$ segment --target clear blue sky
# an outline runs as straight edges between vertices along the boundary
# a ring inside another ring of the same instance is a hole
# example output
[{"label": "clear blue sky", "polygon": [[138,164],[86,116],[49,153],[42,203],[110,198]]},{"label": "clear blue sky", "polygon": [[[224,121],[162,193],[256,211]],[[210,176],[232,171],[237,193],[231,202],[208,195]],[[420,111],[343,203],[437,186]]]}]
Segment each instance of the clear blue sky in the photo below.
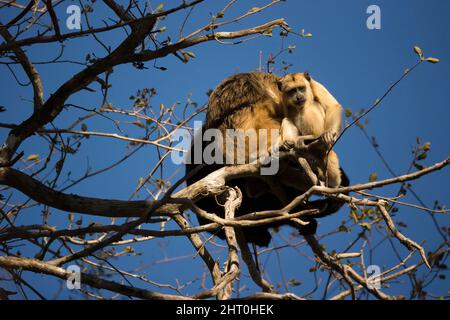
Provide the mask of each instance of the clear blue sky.
[{"label": "clear blue sky", "polygon": [[[417,58],[412,49],[416,44],[423,49],[426,55],[440,58],[440,64],[423,64],[406,78],[368,118],[367,131],[376,137],[381,151],[393,169],[399,174],[407,172],[411,159],[411,149],[418,136],[423,142],[432,141],[431,150],[423,165],[431,165],[449,156],[448,125],[450,113],[450,2],[443,0],[421,1],[417,0],[377,1],[352,0],[340,1],[297,1],[289,0],[243,22],[222,30],[242,28],[282,17],[297,31],[303,28],[314,35],[310,38],[288,37],[286,44],[296,45],[295,53],[283,55],[282,59],[294,64],[292,72],[309,70],[312,76],[327,86],[344,107],[356,110],[369,107],[405,69],[413,65]],[[109,100],[113,105],[129,108],[131,103],[128,97],[143,87],[154,87],[158,93],[151,103],[157,109],[162,102],[167,106],[177,101],[184,102],[188,94],[192,94],[191,99],[201,104],[206,103],[206,91],[213,88],[224,78],[234,73],[253,70],[258,67],[260,49],[264,56],[278,52],[281,42],[275,31],[273,37],[264,37],[235,46],[229,46],[211,42],[189,49],[197,56],[185,65],[172,56],[158,61],[158,65],[169,69],[163,72],[148,66],[149,70],[139,71],[128,65],[116,67],[111,77],[112,87]],[[161,283],[192,280],[203,271],[199,258],[187,258],[174,263],[154,264],[161,259],[192,254],[193,250],[189,242],[182,237],[147,242],[134,246],[143,256],[112,261],[119,267],[130,270],[139,265],[149,278]],[[146,175],[155,162],[154,149],[145,147],[123,165],[103,175],[97,176],[72,188],[69,192],[95,197],[127,199],[134,189],[139,178]],[[360,130],[355,126],[346,133],[337,146],[337,151],[352,183],[366,182],[371,172],[377,172],[379,179],[388,178],[389,174]],[[86,142],[82,151],[67,161],[65,167],[75,177],[83,173],[87,164],[87,157],[92,168],[100,168],[120,158],[126,150],[126,144],[105,138],[92,138]],[[31,88],[18,87],[6,66],[0,64],[1,84],[1,104],[7,108],[7,112],[0,114],[1,122],[18,123],[30,115],[32,94]],[[425,241],[425,249],[432,249],[441,241],[428,214],[414,209],[402,207],[395,219],[409,225],[404,232],[418,242]],[[315,286],[308,269],[314,265],[294,249],[279,250],[286,279],[295,278],[304,283],[292,290],[303,295]],[[432,207],[434,200],[449,204],[449,169],[430,175],[412,184],[427,206]],[[37,66],[43,79],[45,98],[82,67],[76,65],[55,64]],[[65,58],[82,61],[88,53],[97,52],[100,56],[106,52],[90,37],[66,42]],[[218,12],[227,1],[209,1],[195,8],[184,30],[191,31],[207,22],[210,12]],[[56,56],[58,52],[57,45],[36,45],[26,49],[32,61],[44,61]],[[57,282],[47,277],[29,274],[26,278],[50,299],[57,290]],[[340,234],[327,238],[326,245],[328,250],[343,250],[360,230],[357,226],[350,235]],[[396,260],[388,243],[384,243],[372,258],[372,264],[390,267]],[[366,7],[376,3],[381,9],[381,30],[367,30],[366,25]],[[336,215],[320,221],[319,230],[321,234],[334,229],[342,220],[347,218],[349,209],[345,208]],[[88,107],[97,107],[100,102],[99,94],[81,92],[67,101]],[[267,261],[268,279],[274,283],[281,281],[275,252],[262,256],[262,262]],[[20,148],[28,154],[35,153],[45,154],[47,147],[40,138],[32,137]],[[184,11],[161,22],[159,26],[166,26],[170,35],[176,40],[178,27],[184,16]],[[67,110],[54,122],[60,129],[82,115],[79,111]],[[88,128],[97,131],[114,132],[115,128],[106,120],[86,121]],[[101,18],[112,14],[98,1],[94,5],[93,25],[102,26]],[[40,223],[41,211],[37,208],[21,218],[18,224]],[[437,280],[428,290],[438,295],[445,294],[449,287],[449,280]],[[252,6],[262,6],[266,1],[254,1],[253,5],[236,4],[230,11],[230,16],[245,12]],[[56,225],[66,225],[68,215],[54,210],[49,223]],[[121,39],[122,31],[99,35],[101,39],[113,45]],[[403,278],[402,282],[386,292],[398,294],[409,281]],[[397,186],[383,189],[382,195],[393,196],[399,190]],[[56,9],[63,18],[67,7],[73,1],[66,1]],[[26,255],[32,256],[37,250],[27,245],[19,249]],[[200,280],[184,291],[187,295],[198,291]],[[18,12],[10,9],[0,21],[4,23]],[[128,133],[138,138],[143,131],[130,127]],[[438,221],[442,226],[449,225],[448,216],[439,216]],[[374,232],[370,245],[376,245],[380,239],[379,232]],[[177,168],[167,163],[167,178]],[[0,141],[4,141],[8,130],[0,129]],[[84,216],[84,225],[96,219]],[[19,68],[15,68],[23,82],[25,77]],[[406,251],[396,242],[400,253],[405,256]],[[310,255],[310,250],[303,246],[298,249]],[[278,237],[274,237],[277,245],[285,243]],[[174,1],[166,1],[165,8],[169,8]],[[416,203],[410,195],[403,199]],[[133,281],[138,287],[146,284]],[[68,32],[63,25],[62,32]],[[314,297],[321,297],[321,291]],[[221,263],[225,256],[221,253]]]}]

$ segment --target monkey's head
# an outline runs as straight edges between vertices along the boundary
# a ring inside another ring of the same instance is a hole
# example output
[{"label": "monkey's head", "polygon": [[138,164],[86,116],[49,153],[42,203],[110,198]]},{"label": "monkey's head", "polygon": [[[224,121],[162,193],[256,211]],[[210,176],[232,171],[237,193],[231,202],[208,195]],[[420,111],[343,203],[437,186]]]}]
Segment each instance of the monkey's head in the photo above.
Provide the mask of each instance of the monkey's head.
[{"label": "monkey's head", "polygon": [[295,73],[286,75],[278,81],[278,87],[282,94],[283,100],[283,104],[288,108],[299,108],[304,107],[305,103],[310,102],[314,100],[314,96],[311,87],[310,82],[311,78],[308,72],[302,73]]}]

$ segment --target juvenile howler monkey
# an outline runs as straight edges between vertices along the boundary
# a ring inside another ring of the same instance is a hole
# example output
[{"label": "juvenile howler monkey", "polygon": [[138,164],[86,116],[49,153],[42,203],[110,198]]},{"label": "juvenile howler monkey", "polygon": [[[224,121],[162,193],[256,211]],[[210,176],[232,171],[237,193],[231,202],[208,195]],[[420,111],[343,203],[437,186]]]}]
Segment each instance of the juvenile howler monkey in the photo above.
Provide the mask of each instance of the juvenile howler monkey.
[{"label": "juvenile howler monkey", "polygon": [[[323,131],[319,133],[310,128],[302,130],[303,121],[301,117],[297,118],[288,108],[295,105],[289,102],[289,92],[282,91],[289,87],[288,78],[281,78],[277,75],[264,73],[240,73],[227,78],[214,89],[209,98],[205,124],[203,130],[214,128],[219,129],[226,137],[227,129],[257,130],[264,129],[273,129],[282,130],[282,139],[293,140],[300,134],[313,134],[322,135],[328,142],[329,134]],[[253,193],[243,192],[243,200],[236,213],[237,216],[258,211],[281,209],[287,203],[274,194],[270,192],[271,188],[264,181],[257,178],[243,178],[231,180],[228,184],[232,187],[238,186],[242,190],[247,190],[249,186],[259,186],[258,190]],[[274,178],[280,180],[289,177],[290,183],[283,184],[283,190],[287,201],[291,201],[297,196],[311,187],[311,183],[298,163],[290,163],[285,170],[280,173]],[[304,203],[295,208],[296,211],[315,208],[323,211],[313,217],[322,217],[333,213],[339,210],[344,203],[338,200],[328,198]],[[254,243],[260,246],[267,246],[271,239],[269,228],[290,223],[286,222],[259,227],[244,228],[244,234],[248,242]],[[196,203],[202,210],[224,217],[224,209],[215,197],[205,197]],[[194,175],[187,179],[187,185],[193,184],[215,170],[221,168],[224,164],[211,164],[205,166]],[[333,97],[327,92],[308,90],[309,100],[314,99],[326,104]],[[299,232],[303,233],[314,233],[316,226],[315,219],[310,219],[311,223]],[[186,166],[187,175],[200,164],[195,164],[190,153],[191,160]],[[347,177],[342,170],[341,185],[345,186],[350,184]],[[279,141],[272,141],[268,134],[266,144],[269,148]],[[211,222],[198,216],[201,225]],[[308,161],[321,155],[311,154]],[[245,156],[249,159],[248,149],[246,143]],[[219,231],[218,236],[224,240],[224,233]],[[331,98],[313,96],[329,94]],[[293,124],[297,131],[289,129],[289,124]],[[202,150],[207,144],[199,141],[202,145]],[[308,125],[312,126],[311,122],[305,121]],[[200,132],[199,137],[204,133]],[[295,106],[299,105],[299,100]]]},{"label": "juvenile howler monkey", "polygon": [[333,150],[329,150],[340,132],[342,125],[342,107],[323,85],[311,78],[308,72],[286,75],[278,81],[278,87],[282,94],[282,103],[287,120],[283,124],[281,129],[283,140],[293,140],[294,144],[299,144],[303,145],[304,141],[299,136],[311,135],[320,139],[322,143],[319,148],[310,148],[313,156],[310,160],[318,163],[311,165],[316,170],[318,178],[330,187],[338,187],[341,183],[341,172],[337,155]]}]

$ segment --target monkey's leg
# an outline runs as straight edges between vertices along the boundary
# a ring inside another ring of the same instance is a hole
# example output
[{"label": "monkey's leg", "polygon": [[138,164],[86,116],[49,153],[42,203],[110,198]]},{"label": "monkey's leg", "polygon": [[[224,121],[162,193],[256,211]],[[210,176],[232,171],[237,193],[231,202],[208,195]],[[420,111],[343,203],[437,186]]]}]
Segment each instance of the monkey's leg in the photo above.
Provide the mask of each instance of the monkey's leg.
[{"label": "monkey's leg", "polygon": [[280,145],[287,143],[288,144],[292,144],[292,147],[293,146],[299,136],[299,132],[297,128],[293,122],[288,118],[284,118],[282,121],[281,128],[280,130],[281,136],[279,141]]},{"label": "monkey's leg", "polygon": [[298,152],[307,151],[310,147],[310,145],[318,144],[319,137],[312,135],[301,135],[298,129],[294,123],[288,118],[284,118],[281,126],[280,133],[280,137],[278,141],[278,146],[283,146],[289,149],[295,148],[293,149]]},{"label": "monkey's leg", "polygon": [[280,128],[280,134],[277,140],[271,147],[268,152],[272,155],[276,155],[281,150],[289,150],[296,147],[296,144],[299,138],[299,132],[297,128],[293,122],[288,118],[283,118]]},{"label": "monkey's leg", "polygon": [[343,108],[339,103],[327,89],[321,84],[314,80],[309,81],[315,98],[325,109],[324,130],[322,138],[325,143],[331,145],[334,143],[340,132],[342,127],[342,118]]},{"label": "monkey's leg", "polygon": [[337,155],[332,149],[328,154],[328,156],[326,166],[326,171],[327,183],[329,187],[334,188],[340,186],[342,181],[341,173],[338,156]]}]

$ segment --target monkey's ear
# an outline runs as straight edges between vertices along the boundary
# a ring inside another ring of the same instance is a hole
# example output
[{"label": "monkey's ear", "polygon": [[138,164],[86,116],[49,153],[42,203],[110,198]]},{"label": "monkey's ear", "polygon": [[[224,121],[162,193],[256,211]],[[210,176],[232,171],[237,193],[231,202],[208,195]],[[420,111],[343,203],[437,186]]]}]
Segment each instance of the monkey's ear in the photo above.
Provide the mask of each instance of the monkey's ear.
[{"label": "monkey's ear", "polygon": [[309,71],[305,71],[304,74],[305,78],[309,81],[311,81],[311,77]]}]

